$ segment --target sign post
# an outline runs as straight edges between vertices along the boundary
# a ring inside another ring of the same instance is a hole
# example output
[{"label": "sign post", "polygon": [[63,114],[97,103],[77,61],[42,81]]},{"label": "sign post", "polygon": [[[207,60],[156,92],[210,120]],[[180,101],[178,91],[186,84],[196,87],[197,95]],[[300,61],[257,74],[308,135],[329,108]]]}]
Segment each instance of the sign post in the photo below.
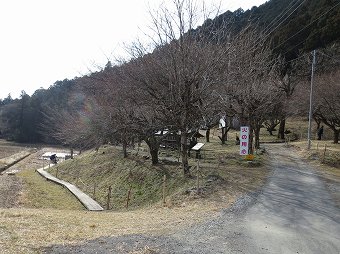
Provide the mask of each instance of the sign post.
[{"label": "sign post", "polygon": [[240,155],[248,155],[249,153],[249,127],[247,126],[241,126],[240,131]]}]

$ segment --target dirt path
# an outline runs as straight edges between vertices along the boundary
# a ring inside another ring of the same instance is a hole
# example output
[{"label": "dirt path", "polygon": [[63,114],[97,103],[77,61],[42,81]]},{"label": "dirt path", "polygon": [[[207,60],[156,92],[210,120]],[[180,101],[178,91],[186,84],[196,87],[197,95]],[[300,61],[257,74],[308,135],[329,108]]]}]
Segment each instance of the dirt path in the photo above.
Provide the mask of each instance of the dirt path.
[{"label": "dirt path", "polygon": [[[0,208],[5,208],[20,207],[19,199],[23,186],[20,178],[15,175],[8,175],[7,173],[11,171],[19,171],[31,169],[37,169],[43,167],[43,162],[41,158],[42,154],[46,152],[59,150],[55,148],[43,148],[25,158],[7,169],[0,174]],[[11,154],[8,154],[9,157]]]},{"label": "dirt path", "polygon": [[20,192],[22,191],[22,183],[19,177],[15,175],[10,175],[6,173],[14,171],[19,171],[28,169],[35,168],[40,164],[41,164],[41,160],[39,160],[39,156],[41,156],[41,152],[37,152],[30,155],[4,171],[0,175],[0,208],[9,208],[16,207],[20,206],[19,201]]},{"label": "dirt path", "polygon": [[19,178],[15,176],[12,176],[5,174],[1,175],[0,176],[0,208],[9,208],[14,207],[18,205],[18,199],[20,191],[22,187],[22,186],[21,182]]},{"label": "dirt path", "polygon": [[226,211],[222,211],[219,217],[187,229],[187,230],[162,236],[132,235],[119,237],[103,238],[87,242],[83,244],[70,246],[53,246],[45,250],[48,253],[167,253],[271,253],[321,253],[336,254],[340,253],[340,213],[326,187],[312,168],[301,160],[293,148],[285,148],[281,145],[268,145],[267,147],[272,159],[273,173],[262,192],[246,196],[236,202],[232,208]]}]

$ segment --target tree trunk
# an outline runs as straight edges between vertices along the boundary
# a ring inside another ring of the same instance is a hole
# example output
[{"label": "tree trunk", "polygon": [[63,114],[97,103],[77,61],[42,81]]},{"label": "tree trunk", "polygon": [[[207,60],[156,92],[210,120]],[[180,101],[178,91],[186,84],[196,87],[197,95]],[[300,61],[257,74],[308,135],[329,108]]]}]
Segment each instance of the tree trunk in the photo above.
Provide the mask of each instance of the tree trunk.
[{"label": "tree trunk", "polygon": [[220,140],[221,139],[222,144],[225,144],[225,134],[226,128],[225,127],[221,127],[223,128],[221,129],[222,131],[221,136]]},{"label": "tree trunk", "polygon": [[206,131],[206,142],[209,143],[210,141],[210,129],[209,127]]},{"label": "tree trunk", "polygon": [[152,159],[152,165],[157,165],[159,163],[158,156],[158,149],[156,150],[150,150],[150,154]]},{"label": "tree trunk", "polygon": [[253,128],[250,124],[249,129],[249,147],[248,145],[249,154],[253,154]]},{"label": "tree trunk", "polygon": [[317,130],[319,130],[321,125],[322,121],[313,115],[313,118],[315,122],[317,125],[316,131]]},{"label": "tree trunk", "polygon": [[184,176],[190,176],[190,172],[188,162],[188,152],[187,139],[187,135],[186,131],[181,131],[181,151],[182,165]]},{"label": "tree trunk", "polygon": [[227,134],[230,128],[229,126],[229,128],[225,127],[222,127],[221,132],[222,130],[221,137],[219,137],[221,141],[222,145],[226,143],[227,139]]},{"label": "tree trunk", "polygon": [[335,144],[339,143],[339,138],[340,130],[333,129],[333,132],[334,136],[333,141]]},{"label": "tree trunk", "polygon": [[126,158],[128,157],[127,148],[127,143],[125,139],[124,139],[122,143],[123,149],[123,157]]},{"label": "tree trunk", "polygon": [[285,132],[284,134],[285,129],[285,125],[286,119],[284,118],[282,118],[280,122],[278,136],[279,139],[285,139]]},{"label": "tree trunk", "polygon": [[255,133],[255,148],[258,149],[260,148],[260,141],[259,137],[260,135],[260,127],[256,127],[255,131],[254,129]]},{"label": "tree trunk", "polygon": [[159,144],[158,140],[154,137],[149,137],[151,138],[146,138],[145,141],[147,144],[149,148],[150,153],[152,161],[152,165],[157,165],[159,163],[158,154],[159,148]]}]

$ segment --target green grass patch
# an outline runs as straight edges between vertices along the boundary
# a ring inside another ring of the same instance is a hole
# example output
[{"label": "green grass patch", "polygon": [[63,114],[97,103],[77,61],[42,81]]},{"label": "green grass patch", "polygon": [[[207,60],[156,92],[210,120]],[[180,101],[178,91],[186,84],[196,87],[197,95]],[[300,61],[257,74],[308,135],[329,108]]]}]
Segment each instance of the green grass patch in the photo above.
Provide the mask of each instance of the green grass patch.
[{"label": "green grass patch", "polygon": [[129,206],[134,208],[158,202],[162,197],[163,176],[167,175],[167,193],[170,195],[179,188],[184,188],[190,183],[190,179],[184,178],[179,164],[171,162],[163,162],[156,166],[152,166],[149,161],[144,159],[140,156],[131,155],[127,158],[123,158],[119,149],[107,146],[100,148],[98,152],[93,151],[84,154],[72,160],[67,161],[50,169],[49,172],[55,175],[58,170],[58,177],[75,185],[94,198],[103,207],[107,207],[109,188],[111,186],[111,197],[109,205],[109,209],[119,210],[126,206],[128,191],[131,190],[131,198],[129,202]]},{"label": "green grass patch", "polygon": [[81,203],[66,189],[61,186],[46,180],[41,176],[34,170],[23,170],[18,175],[22,180],[24,184],[24,193],[20,201],[24,207],[31,208],[45,208],[64,209],[68,210],[71,209],[80,210],[84,209]]},{"label": "green grass patch", "polygon": [[[163,177],[166,176],[166,191],[167,199],[173,204],[184,202],[190,190],[194,189],[197,184],[197,173],[199,177],[200,187],[204,189],[206,194],[210,194],[223,187],[231,195],[254,190],[263,184],[268,172],[263,166],[265,160],[262,155],[256,155],[252,163],[245,161],[243,157],[239,156],[239,146],[232,140],[221,146],[217,136],[212,136],[210,143],[206,143],[201,154],[199,173],[197,171],[197,159],[192,151],[189,163],[192,177],[188,178],[183,176],[183,171],[181,165],[178,161],[178,150],[160,150],[160,164],[155,166],[151,165],[150,159],[145,159],[148,154],[146,144],[131,151],[128,158],[123,158],[120,148],[104,146],[97,151],[89,151],[74,159],[66,161],[49,169],[50,173],[75,185],[91,196],[103,207],[107,207],[109,188],[111,186],[111,195],[109,209],[120,210],[125,208],[129,189],[131,193],[128,207],[137,208],[152,205],[162,200],[163,190]],[[200,142],[204,142],[203,138]]]}]

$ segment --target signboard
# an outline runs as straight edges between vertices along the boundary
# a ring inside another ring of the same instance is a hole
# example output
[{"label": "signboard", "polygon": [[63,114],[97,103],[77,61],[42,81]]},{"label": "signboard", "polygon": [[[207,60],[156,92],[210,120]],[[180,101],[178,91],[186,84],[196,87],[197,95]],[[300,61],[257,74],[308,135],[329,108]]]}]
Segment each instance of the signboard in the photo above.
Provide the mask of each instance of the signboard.
[{"label": "signboard", "polygon": [[248,155],[249,137],[249,127],[247,126],[241,126],[240,129],[240,155]]}]

